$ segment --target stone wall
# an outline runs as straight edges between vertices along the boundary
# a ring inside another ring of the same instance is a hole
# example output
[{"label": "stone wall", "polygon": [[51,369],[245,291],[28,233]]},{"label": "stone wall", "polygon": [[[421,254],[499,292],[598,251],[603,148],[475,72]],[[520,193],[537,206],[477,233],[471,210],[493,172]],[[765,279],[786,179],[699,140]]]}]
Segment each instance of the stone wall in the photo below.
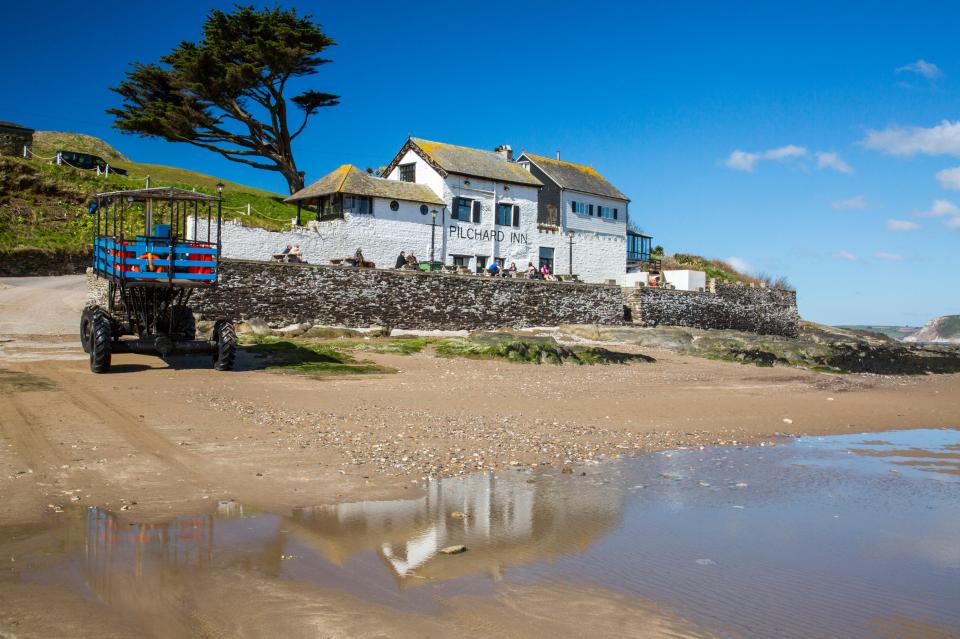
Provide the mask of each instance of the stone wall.
[{"label": "stone wall", "polygon": [[91,254],[85,251],[66,250],[25,249],[0,250],[0,276],[8,277],[25,276],[41,276],[75,274],[81,274],[91,264]]},{"label": "stone wall", "polygon": [[355,327],[378,326],[428,330],[490,329],[505,326],[520,327],[557,325],[569,323],[623,324],[623,298],[618,286],[565,283],[375,269],[358,269],[340,266],[287,264],[225,259],[221,264],[219,285],[216,289],[197,290],[191,305],[205,320],[221,317],[243,320],[258,317],[275,326],[304,322]]},{"label": "stone wall", "polygon": [[796,304],[796,293],[792,291],[733,285],[716,285],[716,293],[641,287],[623,289],[624,299],[634,323],[644,326],[672,325],[706,329],[730,329],[765,334],[793,337],[798,334],[800,320]]}]

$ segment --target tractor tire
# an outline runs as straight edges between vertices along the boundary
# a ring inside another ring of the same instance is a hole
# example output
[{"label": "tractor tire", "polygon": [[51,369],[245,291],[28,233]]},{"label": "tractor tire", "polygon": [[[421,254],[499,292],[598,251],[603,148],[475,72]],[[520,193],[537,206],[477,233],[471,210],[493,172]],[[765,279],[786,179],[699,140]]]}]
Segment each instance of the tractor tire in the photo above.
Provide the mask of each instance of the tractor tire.
[{"label": "tractor tire", "polygon": [[228,371],[233,370],[236,354],[238,340],[234,326],[229,320],[216,320],[214,327],[213,335],[216,341],[216,347],[213,355],[214,369],[220,371]]},{"label": "tractor tire", "polygon": [[[80,341],[85,353],[90,353],[93,339],[94,329],[94,319],[98,316],[105,316],[104,310],[97,306],[90,306],[84,308],[81,315],[80,330]],[[112,335],[117,336],[116,330],[112,330]]]},{"label": "tractor tire", "polygon": [[89,307],[85,307],[81,313],[80,326],[80,342],[85,353],[89,353],[91,349],[91,337],[93,332],[92,321],[92,314],[93,308]]},{"label": "tractor tire", "polygon": [[90,370],[95,373],[106,373],[110,370],[112,345],[111,340],[111,322],[109,317],[101,312],[93,312],[91,316],[92,331],[90,338]]},{"label": "tractor tire", "polygon": [[196,339],[196,320],[190,308],[183,305],[176,305],[171,308],[172,318],[172,332],[175,337],[179,339],[190,340]]}]

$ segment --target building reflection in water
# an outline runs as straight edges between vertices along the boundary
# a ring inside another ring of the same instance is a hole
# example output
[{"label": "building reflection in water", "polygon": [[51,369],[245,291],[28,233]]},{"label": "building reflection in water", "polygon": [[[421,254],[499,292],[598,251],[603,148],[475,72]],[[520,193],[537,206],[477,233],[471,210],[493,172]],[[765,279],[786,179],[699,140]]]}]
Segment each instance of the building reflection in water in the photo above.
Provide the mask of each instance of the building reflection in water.
[{"label": "building reflection in water", "polygon": [[[572,477],[541,477],[528,484],[528,475],[512,475],[479,474],[451,480],[439,480],[429,484],[425,496],[416,500],[349,503],[300,509],[292,513],[292,519],[304,540],[334,562],[341,563],[369,548],[376,548],[395,576],[402,580],[415,575],[422,579],[448,579],[484,571],[497,577],[504,566],[550,558],[582,550],[617,523],[623,510],[624,492],[620,487]],[[441,548],[458,544],[467,545],[469,552],[452,560],[438,553]]]},{"label": "building reflection in water", "polygon": [[[375,553],[399,586],[480,574],[498,578],[506,566],[553,558],[584,549],[617,523],[623,510],[624,491],[619,487],[578,477],[537,477],[518,473],[514,475],[480,475],[430,482],[424,496],[416,499],[346,503],[295,509],[290,516],[245,512],[240,504],[222,501],[213,514],[179,517],[163,523],[123,523],[107,512],[93,507],[86,510],[83,543],[85,583],[100,598],[107,601],[139,599],[167,573],[201,576],[204,570],[238,569],[265,575],[328,583],[331,577],[318,574],[325,570],[351,570],[350,560]],[[440,548],[456,544],[465,544],[470,551],[455,558],[440,554]],[[364,561],[353,568],[369,567]]]}]

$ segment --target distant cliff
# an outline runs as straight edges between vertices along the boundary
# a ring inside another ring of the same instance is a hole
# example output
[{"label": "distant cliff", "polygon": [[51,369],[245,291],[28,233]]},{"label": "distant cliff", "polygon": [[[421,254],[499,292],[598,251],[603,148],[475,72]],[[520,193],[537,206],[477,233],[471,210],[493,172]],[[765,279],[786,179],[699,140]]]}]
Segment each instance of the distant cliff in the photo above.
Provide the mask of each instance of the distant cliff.
[{"label": "distant cliff", "polygon": [[945,315],[932,320],[921,329],[912,335],[905,338],[904,341],[911,342],[938,343],[960,344],[960,315]]}]

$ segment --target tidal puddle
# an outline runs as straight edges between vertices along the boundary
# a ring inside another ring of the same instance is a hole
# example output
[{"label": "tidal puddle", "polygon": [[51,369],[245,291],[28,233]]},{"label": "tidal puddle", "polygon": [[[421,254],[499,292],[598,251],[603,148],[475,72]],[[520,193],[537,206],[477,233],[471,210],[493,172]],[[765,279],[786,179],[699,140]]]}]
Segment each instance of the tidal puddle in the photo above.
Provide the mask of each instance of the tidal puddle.
[{"label": "tidal puddle", "polygon": [[[4,530],[0,550],[9,550],[21,582],[61,586],[108,606],[134,612],[149,605],[176,618],[191,603],[157,594],[215,573],[309,588],[335,588],[371,603],[403,611],[440,613],[452,595],[492,595],[505,584],[560,584],[589,586],[660,603],[709,632],[726,637],[960,637],[960,432],[956,430],[912,430],[869,435],[804,438],[773,447],[670,451],[578,470],[575,474],[513,472],[431,482],[421,498],[308,507],[281,514],[253,512],[234,502],[221,502],[214,512],[153,524],[129,523],[95,507],[55,514],[55,528]],[[468,546],[465,554],[445,555],[439,550],[458,543]]]}]

